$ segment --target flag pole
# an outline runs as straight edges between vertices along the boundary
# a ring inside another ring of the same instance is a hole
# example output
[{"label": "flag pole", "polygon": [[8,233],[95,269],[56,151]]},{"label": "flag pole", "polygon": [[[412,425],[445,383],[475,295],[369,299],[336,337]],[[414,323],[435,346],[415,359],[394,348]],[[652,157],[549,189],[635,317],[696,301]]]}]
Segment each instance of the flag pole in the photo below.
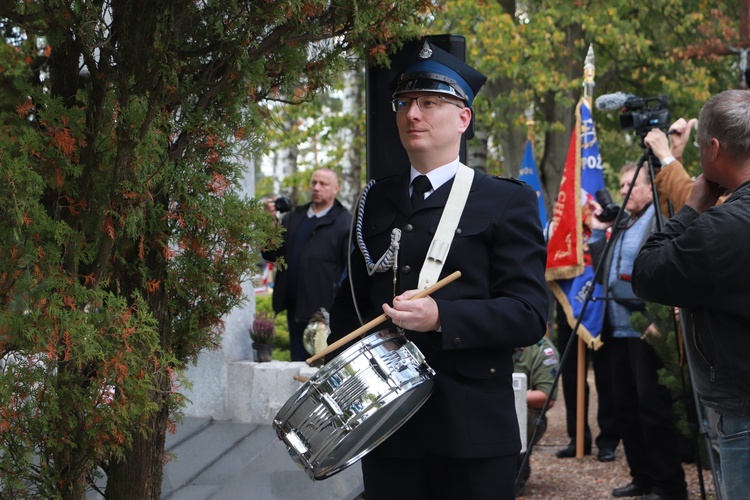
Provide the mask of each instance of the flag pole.
[{"label": "flag pole", "polygon": [[[578,346],[577,357],[578,363],[577,370],[576,429],[576,458],[583,458],[584,454],[584,438],[586,415],[584,415],[585,409],[585,393],[587,368],[586,357],[586,351],[587,347],[582,337],[578,334],[577,348]],[[589,106],[591,106],[593,98],[595,68],[593,44],[590,44],[584,63],[583,98],[587,100]],[[576,134],[580,139],[580,134]]]},{"label": "flag pole", "polygon": [[534,135],[533,131],[533,127],[535,123],[533,119],[533,105],[528,108],[524,111],[525,119],[525,123],[527,127],[527,140],[533,144]]}]

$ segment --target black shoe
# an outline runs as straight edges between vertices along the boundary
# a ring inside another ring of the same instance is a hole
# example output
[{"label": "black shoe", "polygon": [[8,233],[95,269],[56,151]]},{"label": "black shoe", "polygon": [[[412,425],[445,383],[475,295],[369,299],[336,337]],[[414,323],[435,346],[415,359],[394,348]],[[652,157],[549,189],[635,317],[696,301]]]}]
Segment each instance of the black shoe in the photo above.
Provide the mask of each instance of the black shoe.
[{"label": "black shoe", "polygon": [[613,489],[612,494],[615,497],[635,497],[645,495],[650,493],[651,488],[646,488],[635,483],[632,482],[627,485],[623,487]]},{"label": "black shoe", "polygon": [[[576,446],[573,444],[569,444],[568,446],[560,450],[556,453],[557,458],[571,458],[576,457]],[[589,444],[588,446],[584,445],[584,455],[591,455],[591,447]]]},{"label": "black shoe", "polygon": [[607,448],[601,448],[598,450],[597,457],[598,461],[603,462],[611,462],[615,460],[615,454],[614,450]]},{"label": "black shoe", "polygon": [[687,493],[685,493],[674,495],[668,495],[655,493],[651,493],[642,497],[641,496],[641,500],[687,500]]}]

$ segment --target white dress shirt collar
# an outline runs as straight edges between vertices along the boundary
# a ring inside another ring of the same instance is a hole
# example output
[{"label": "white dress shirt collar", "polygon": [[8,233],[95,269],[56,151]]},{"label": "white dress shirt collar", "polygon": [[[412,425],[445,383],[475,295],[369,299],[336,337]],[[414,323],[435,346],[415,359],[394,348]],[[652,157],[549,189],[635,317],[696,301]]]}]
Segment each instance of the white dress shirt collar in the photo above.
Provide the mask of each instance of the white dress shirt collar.
[{"label": "white dress shirt collar", "polygon": [[308,219],[309,218],[316,217],[320,218],[325,216],[332,209],[333,205],[332,203],[328,208],[316,213],[313,210],[312,205],[312,203],[308,209],[307,214]]},{"label": "white dress shirt collar", "polygon": [[[432,190],[428,191],[425,197],[427,197],[435,190],[450,180],[455,176],[458,169],[459,161],[458,156],[455,160],[447,164],[434,169],[426,174],[432,186]],[[412,166],[410,167],[410,193],[411,191],[411,183],[416,176],[423,175]]]}]

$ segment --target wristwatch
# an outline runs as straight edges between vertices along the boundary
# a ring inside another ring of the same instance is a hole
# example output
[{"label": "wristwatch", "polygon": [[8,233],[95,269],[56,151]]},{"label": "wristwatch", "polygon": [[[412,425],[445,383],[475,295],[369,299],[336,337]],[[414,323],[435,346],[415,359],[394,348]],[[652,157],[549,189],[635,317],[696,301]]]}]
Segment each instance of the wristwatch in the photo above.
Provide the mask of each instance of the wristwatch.
[{"label": "wristwatch", "polygon": [[676,158],[672,156],[668,156],[660,160],[662,168],[663,167],[665,167],[676,160]]}]

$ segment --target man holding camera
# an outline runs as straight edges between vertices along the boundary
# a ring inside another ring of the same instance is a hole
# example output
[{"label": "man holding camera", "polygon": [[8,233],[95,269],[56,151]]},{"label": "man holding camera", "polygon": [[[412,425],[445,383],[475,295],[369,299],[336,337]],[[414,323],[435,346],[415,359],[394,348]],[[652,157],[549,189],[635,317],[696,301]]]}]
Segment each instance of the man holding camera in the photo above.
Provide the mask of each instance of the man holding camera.
[{"label": "man holding camera", "polygon": [[613,222],[603,223],[595,215],[602,212],[599,206],[593,217],[592,224],[594,230],[590,243],[593,260],[603,267],[602,281],[606,303],[602,336],[610,351],[612,367],[614,400],[616,420],[632,479],[628,485],[613,490],[613,497],[643,496],[651,500],[688,498],[681,461],[679,442],[669,391],[658,381],[658,371],[662,365],[660,358],[649,342],[649,336],[659,334],[651,324],[644,332],[634,330],[630,322],[632,314],[646,310],[644,302],[635,296],[630,283],[634,259],[642,243],[655,229],[656,214],[648,168],[637,169],[636,163],[625,164],[621,171],[620,193],[623,201],[633,183],[625,208],[630,214],[613,229],[606,254],[602,256],[605,244],[605,231]]},{"label": "man holding camera", "polygon": [[[750,93],[746,90],[730,90],[715,95],[703,107],[699,116],[697,137],[703,174],[696,179],[685,204],[660,232],[650,236],[636,258],[633,276],[633,289],[643,299],[687,309],[683,313],[692,326],[685,331],[688,358],[695,389],[704,405],[719,413],[718,437],[723,487],[726,499],[747,498],[750,487],[750,443],[750,365],[745,356],[750,344],[750,268],[747,264],[750,259]],[[717,199],[727,191],[733,192],[722,204],[716,205]]]},{"label": "man holding camera", "polygon": [[[335,197],[339,190],[338,176],[334,171],[324,168],[313,172],[310,184],[311,202],[295,209],[285,215],[280,222],[286,229],[283,244],[275,251],[262,251],[262,258],[274,262],[280,257],[284,257],[285,267],[276,272],[273,296],[273,308],[276,313],[286,310],[290,339],[291,361],[303,361],[309,357],[303,343],[304,330],[312,316],[322,307],[329,311],[344,274],[349,248],[349,231],[351,224],[351,215]],[[265,210],[275,218],[277,214],[276,200],[270,199],[265,201]]]}]

